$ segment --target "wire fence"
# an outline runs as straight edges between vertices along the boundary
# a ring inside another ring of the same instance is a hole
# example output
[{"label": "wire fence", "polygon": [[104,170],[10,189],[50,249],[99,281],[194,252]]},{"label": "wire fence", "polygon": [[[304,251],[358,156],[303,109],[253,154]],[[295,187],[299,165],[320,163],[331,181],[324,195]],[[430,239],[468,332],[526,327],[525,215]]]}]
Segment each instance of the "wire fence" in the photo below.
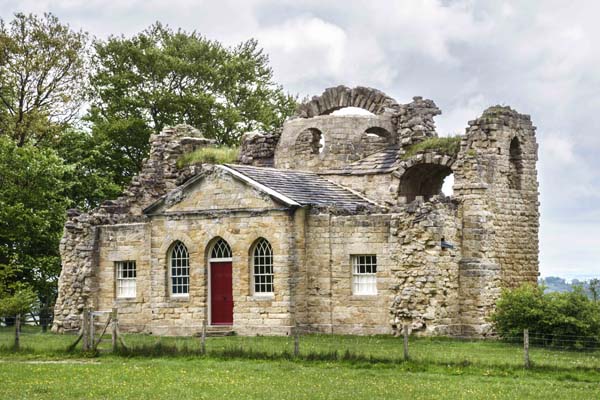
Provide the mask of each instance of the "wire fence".
[{"label": "wire fence", "polygon": [[14,317],[0,317],[0,352],[17,350],[31,353],[63,355],[67,353],[79,354],[82,350],[100,355],[111,352],[117,355],[138,356],[204,356],[224,358],[287,359],[334,361],[347,361],[371,363],[396,363],[408,361],[415,363],[430,363],[460,368],[466,366],[524,368],[532,367],[537,368],[600,370],[600,350],[597,336],[559,335],[532,331],[510,337],[480,339],[469,336],[430,336],[402,335],[398,337],[387,335],[361,336],[324,334],[297,329],[289,336],[239,336],[235,335],[215,336],[225,334],[204,329],[202,334],[194,336],[160,336],[138,333],[130,333],[135,327],[120,323],[116,317],[111,321],[96,315],[88,327],[87,347],[83,332],[74,335],[56,334],[44,330],[39,322],[24,318],[22,322]]}]

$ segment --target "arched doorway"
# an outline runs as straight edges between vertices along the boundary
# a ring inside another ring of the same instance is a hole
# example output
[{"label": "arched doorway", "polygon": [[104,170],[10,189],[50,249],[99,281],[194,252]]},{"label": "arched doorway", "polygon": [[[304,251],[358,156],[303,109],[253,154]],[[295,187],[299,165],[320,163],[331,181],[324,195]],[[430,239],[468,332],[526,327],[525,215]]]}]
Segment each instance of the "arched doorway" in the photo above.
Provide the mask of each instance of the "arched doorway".
[{"label": "arched doorway", "polygon": [[210,296],[210,325],[233,325],[233,305],[234,307],[232,288],[232,255],[230,246],[224,239],[218,238],[213,245],[209,254],[210,280],[210,286],[209,290]]}]

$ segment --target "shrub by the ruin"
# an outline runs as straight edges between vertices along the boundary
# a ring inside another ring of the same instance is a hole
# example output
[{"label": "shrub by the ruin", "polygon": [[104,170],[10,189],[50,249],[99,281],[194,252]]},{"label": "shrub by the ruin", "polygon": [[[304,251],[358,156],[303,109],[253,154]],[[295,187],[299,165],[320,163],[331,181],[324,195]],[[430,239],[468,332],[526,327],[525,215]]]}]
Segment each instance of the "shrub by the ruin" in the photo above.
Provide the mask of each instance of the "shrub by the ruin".
[{"label": "shrub by the ruin", "polygon": [[190,153],[185,154],[178,160],[177,164],[179,168],[190,165],[205,163],[214,164],[220,164],[233,163],[237,160],[239,152],[239,148],[235,147],[227,147],[223,146],[221,147],[204,147]]},{"label": "shrub by the ruin", "polygon": [[409,146],[403,156],[404,159],[408,159],[416,154],[428,151],[434,151],[434,152],[451,156],[456,156],[460,148],[461,136],[452,136],[448,137],[432,137]]},{"label": "shrub by the ruin", "polygon": [[600,343],[600,308],[598,304],[587,297],[581,288],[576,288],[573,292],[557,293],[544,293],[543,287],[529,285],[525,285],[516,289],[504,291],[497,303],[496,312],[491,316],[495,329],[499,336],[506,339],[520,337],[525,329],[529,329],[532,343],[544,345],[574,348],[584,348],[597,347]]}]

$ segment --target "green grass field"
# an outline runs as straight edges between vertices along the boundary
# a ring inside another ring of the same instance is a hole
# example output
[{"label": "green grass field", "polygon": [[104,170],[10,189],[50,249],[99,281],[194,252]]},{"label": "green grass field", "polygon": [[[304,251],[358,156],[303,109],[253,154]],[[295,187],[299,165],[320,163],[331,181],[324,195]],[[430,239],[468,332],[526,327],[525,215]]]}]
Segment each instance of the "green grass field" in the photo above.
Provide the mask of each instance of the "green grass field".
[{"label": "green grass field", "polygon": [[[533,348],[531,352],[533,368],[526,370],[522,367],[523,355],[520,345],[489,341],[461,341],[439,338],[410,338],[410,361],[402,362],[402,339],[383,336],[363,337],[317,335],[301,336],[300,357],[292,359],[293,339],[286,337],[231,337],[207,339],[207,356],[199,356],[200,340],[196,338],[162,338],[145,335],[125,335],[126,344],[134,350],[130,356],[105,354],[95,357],[84,357],[79,350],[68,354],[65,349],[76,338],[72,336],[44,334],[27,327],[22,336],[22,349],[18,353],[11,350],[13,331],[7,328],[0,328],[0,399],[79,399],[83,398],[118,399],[157,398],[163,399],[210,398],[244,399],[248,398],[303,399],[323,398],[328,399],[399,398],[423,399],[436,398],[465,399],[478,398],[495,399],[540,398],[549,399],[600,399],[600,352],[580,352]],[[152,355],[153,351],[165,354],[159,357]]]}]

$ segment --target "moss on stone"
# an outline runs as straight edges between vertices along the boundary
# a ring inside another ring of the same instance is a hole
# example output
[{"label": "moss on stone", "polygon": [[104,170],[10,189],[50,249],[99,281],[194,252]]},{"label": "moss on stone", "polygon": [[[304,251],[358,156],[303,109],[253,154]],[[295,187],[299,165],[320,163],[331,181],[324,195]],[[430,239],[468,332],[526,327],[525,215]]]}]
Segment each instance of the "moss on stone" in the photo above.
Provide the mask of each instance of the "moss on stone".
[{"label": "moss on stone", "polygon": [[419,153],[427,151],[433,151],[437,153],[448,155],[453,157],[457,155],[460,148],[461,136],[452,136],[448,137],[433,137],[414,144],[405,149],[406,151],[402,158],[407,159]]},{"label": "moss on stone", "polygon": [[192,152],[185,154],[178,159],[177,165],[180,169],[185,166],[203,163],[216,164],[234,163],[238,159],[239,149],[236,147],[203,147]]}]

